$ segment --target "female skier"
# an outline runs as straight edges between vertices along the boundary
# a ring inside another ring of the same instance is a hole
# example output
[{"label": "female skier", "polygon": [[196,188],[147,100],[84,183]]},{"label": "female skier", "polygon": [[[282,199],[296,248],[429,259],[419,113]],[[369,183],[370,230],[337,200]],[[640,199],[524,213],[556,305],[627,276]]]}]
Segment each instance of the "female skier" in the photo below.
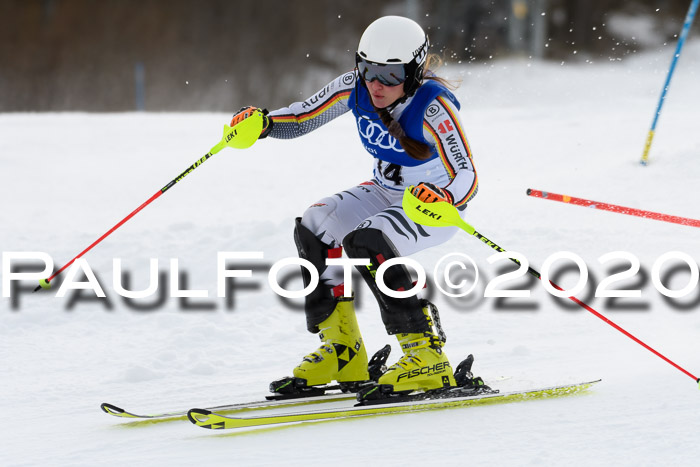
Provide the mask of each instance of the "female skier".
[{"label": "female skier", "polygon": [[[458,112],[460,104],[441,78],[436,77],[429,68],[434,57],[428,55],[428,37],[417,23],[405,17],[387,16],[375,20],[362,34],[356,54],[356,69],[338,77],[310,98],[265,114],[261,137],[288,139],[307,134],[345,113],[352,112],[364,148],[374,159],[373,179],[312,204],[296,222],[294,236],[300,257],[310,261],[320,273],[319,285],[306,297],[305,308],[308,331],[319,334],[323,345],[303,359],[293,372],[294,377],[274,382],[271,390],[292,392],[337,381],[344,389],[356,390],[369,379],[367,355],[357,322],[352,299],[344,296],[342,267],[326,265],[326,259],[341,257],[343,250],[349,258],[369,258],[369,265],[356,267],[377,299],[386,331],[397,336],[404,356],[377,379],[382,391],[361,391],[366,394],[438,389],[455,385],[453,371],[443,350],[444,340],[433,305],[416,297],[397,299],[382,293],[376,284],[375,273],[380,264],[392,258],[408,255],[445,242],[455,234],[456,228],[422,227],[408,219],[401,207],[402,195],[407,187],[414,186],[412,193],[424,202],[447,201],[462,211],[477,192],[477,178]],[[393,290],[410,290],[413,286],[408,270],[402,265],[395,265],[385,270],[384,283]],[[234,116],[231,127],[259,109],[247,106]],[[305,287],[312,281],[309,272],[301,268]]]}]

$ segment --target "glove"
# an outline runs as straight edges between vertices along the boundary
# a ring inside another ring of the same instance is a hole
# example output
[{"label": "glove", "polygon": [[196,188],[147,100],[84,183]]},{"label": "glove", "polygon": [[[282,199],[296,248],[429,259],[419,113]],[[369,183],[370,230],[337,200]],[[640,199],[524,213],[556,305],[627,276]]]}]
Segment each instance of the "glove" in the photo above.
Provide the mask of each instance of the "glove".
[{"label": "glove", "polygon": [[240,109],[233,117],[229,126],[232,127],[241,122],[252,115],[256,110],[260,110],[263,115],[263,128],[260,135],[258,139],[262,139],[268,136],[272,129],[273,125],[273,121],[268,115],[267,109],[260,109],[256,107],[250,106],[245,106]]},{"label": "glove", "polygon": [[421,182],[411,190],[411,193],[420,200],[427,203],[440,202],[447,202],[453,205],[453,196],[447,189],[441,188],[429,182]]}]

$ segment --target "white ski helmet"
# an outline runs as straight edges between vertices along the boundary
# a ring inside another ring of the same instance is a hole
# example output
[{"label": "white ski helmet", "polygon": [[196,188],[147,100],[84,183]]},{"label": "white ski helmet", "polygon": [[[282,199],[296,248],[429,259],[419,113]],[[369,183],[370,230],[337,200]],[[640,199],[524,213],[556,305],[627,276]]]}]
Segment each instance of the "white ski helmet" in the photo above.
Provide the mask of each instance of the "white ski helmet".
[{"label": "white ski helmet", "polygon": [[379,80],[383,85],[393,86],[403,83],[406,95],[411,96],[423,82],[423,72],[428,52],[429,42],[427,36],[419,24],[408,18],[397,16],[385,16],[376,20],[367,27],[360,40],[356,56],[356,64],[361,77],[366,81]]}]

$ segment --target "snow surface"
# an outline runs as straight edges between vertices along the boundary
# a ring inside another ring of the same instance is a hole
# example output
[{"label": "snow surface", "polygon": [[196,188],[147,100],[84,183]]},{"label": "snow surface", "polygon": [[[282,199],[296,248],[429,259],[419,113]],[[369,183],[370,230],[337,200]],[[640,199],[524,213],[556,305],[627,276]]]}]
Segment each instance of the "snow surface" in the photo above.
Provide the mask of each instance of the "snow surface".
[{"label": "snow surface", "polygon": [[[432,465],[696,465],[700,454],[700,394],[693,380],[566,299],[555,301],[538,284],[519,279],[507,286],[532,289],[531,299],[483,299],[484,282],[503,272],[506,263],[488,264],[493,251],[464,233],[442,246],[414,255],[430,273],[439,258],[449,253],[462,252],[475,259],[482,277],[476,292],[461,300],[434,293],[448,337],[447,352],[454,364],[471,352],[476,356],[475,372],[507,389],[603,378],[587,396],[312,424],[270,430],[220,433],[196,428],[186,421],[136,426],[101,413],[99,404],[106,401],[141,413],[261,399],[272,379],[289,374],[302,356],[317,347],[317,337],[305,332],[304,313],[280,300],[266,284],[269,265],[296,254],[292,237],[293,219],[315,200],[370,178],[371,162],[359,144],[351,117],[347,116],[295,142],[267,140],[242,153],[227,149],[213,157],[85,256],[108,297],[108,303],[91,299],[91,291],[55,297],[56,288],[31,295],[35,281],[25,281],[15,299],[1,299],[0,462],[4,465],[272,465],[335,465],[425,463]],[[700,260],[700,231],[694,228],[526,197],[527,187],[674,215],[699,219],[700,153],[700,41],[687,42],[664,107],[647,168],[638,163],[674,46],[616,61],[557,64],[515,59],[444,69],[453,77],[461,77],[462,116],[480,178],[480,192],[469,208],[468,221],[502,247],[524,254],[537,270],[552,253],[569,250],[583,258],[591,271],[590,288],[579,295],[598,310],[691,372],[700,372],[700,286],[673,306],[656,291],[650,279],[652,264],[667,251],[680,251]],[[4,214],[0,229],[2,251],[44,251],[61,266],[216,144],[228,114],[0,114],[0,197]],[[135,290],[147,287],[149,258],[157,258],[166,277],[173,257],[188,280],[181,288],[208,290],[209,298],[171,299],[144,312],[118,296],[112,284],[112,258],[121,258]],[[612,301],[591,296],[596,284],[611,273],[612,265],[598,263],[599,256],[623,250],[641,259],[642,273],[615,286],[642,290],[642,297]],[[232,301],[216,297],[216,252],[263,251],[251,278],[238,280]],[[395,340],[386,335],[367,288],[359,288],[359,319],[369,352],[391,342],[397,355]],[[666,285],[678,289],[688,282],[687,266]],[[573,271],[561,279],[564,286],[577,280]],[[297,276],[287,286],[300,288]]]}]

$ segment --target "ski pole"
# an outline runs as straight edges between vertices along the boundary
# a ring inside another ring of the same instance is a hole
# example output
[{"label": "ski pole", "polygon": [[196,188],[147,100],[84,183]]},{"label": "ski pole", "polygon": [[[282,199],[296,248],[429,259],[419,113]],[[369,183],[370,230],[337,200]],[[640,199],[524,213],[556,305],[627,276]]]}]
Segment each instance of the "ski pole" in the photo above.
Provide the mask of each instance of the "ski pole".
[{"label": "ski pole", "polygon": [[51,281],[69,267],[79,258],[84,255],[147,206],[158,198],[211,157],[226,147],[244,149],[252,146],[259,137],[263,124],[263,112],[257,109],[252,115],[232,127],[225,124],[222,138],[210,151],[162,188],[132,212],[120,221],[48,278],[39,280],[39,285],[34,289],[34,293],[42,288],[47,289],[51,287]]},{"label": "ski pole", "polygon": [[695,227],[700,227],[700,220],[670,215],[666,214],[643,210],[579,198],[571,196],[537,190],[528,188],[526,192],[528,196],[566,203],[623,214],[678,224]]},{"label": "ski pole", "polygon": [[[463,230],[499,252],[507,251],[481,234],[472,226],[462,219],[458,211],[453,205],[446,202],[424,203],[414,196],[411,192],[412,187],[404,191],[402,206],[408,217],[413,221],[422,225],[437,227],[455,226]],[[569,296],[568,298],[606,323],[696,381],[700,389],[700,379],[612,321],[601,314],[574,296]],[[528,273],[540,280],[542,279],[540,273],[528,266]],[[549,283],[557,290],[562,291],[564,290],[550,280]],[[521,264],[517,259],[511,258],[516,264]]]},{"label": "ski pole", "polygon": [[700,0],[693,0],[687,13],[677,45],[662,91],[656,110],[653,121],[646,140],[643,153],[640,164],[646,166],[648,162],[648,156],[654,135],[656,127],[667,92],[670,86],[671,79],[683,46],[691,26],[699,4]]}]

